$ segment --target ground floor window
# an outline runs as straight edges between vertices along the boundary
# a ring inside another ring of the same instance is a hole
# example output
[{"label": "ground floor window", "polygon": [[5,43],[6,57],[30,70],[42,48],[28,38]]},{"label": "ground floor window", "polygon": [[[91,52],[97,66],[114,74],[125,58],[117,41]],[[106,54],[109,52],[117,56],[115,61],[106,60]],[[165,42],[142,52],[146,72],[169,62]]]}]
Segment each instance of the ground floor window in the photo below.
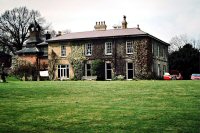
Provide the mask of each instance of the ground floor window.
[{"label": "ground floor window", "polygon": [[161,71],[160,64],[158,64],[158,76],[161,76]]},{"label": "ground floor window", "polygon": [[111,63],[105,63],[105,79],[107,80],[111,80],[112,78],[112,70]]},{"label": "ground floor window", "polygon": [[60,78],[69,79],[69,65],[58,65],[58,78]]},{"label": "ground floor window", "polygon": [[85,76],[92,76],[92,73],[91,64],[85,64]]},{"label": "ground floor window", "polygon": [[167,70],[166,69],[166,65],[163,65],[163,75]]},{"label": "ground floor window", "polygon": [[127,79],[133,79],[134,77],[134,68],[133,63],[128,63],[127,61],[126,66],[126,75]]}]

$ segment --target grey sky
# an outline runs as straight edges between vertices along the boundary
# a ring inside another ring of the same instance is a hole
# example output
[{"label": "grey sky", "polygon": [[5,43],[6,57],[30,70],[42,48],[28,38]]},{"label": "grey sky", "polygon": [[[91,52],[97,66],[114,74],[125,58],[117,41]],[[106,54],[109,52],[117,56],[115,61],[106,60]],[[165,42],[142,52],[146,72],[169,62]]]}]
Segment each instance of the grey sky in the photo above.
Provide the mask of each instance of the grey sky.
[{"label": "grey sky", "polygon": [[6,10],[15,8],[13,7],[27,6],[27,8],[36,10],[40,11],[41,15],[49,22],[56,31],[69,29],[73,32],[94,30],[94,26],[96,21],[106,21],[109,30],[115,24],[121,24],[122,19],[124,14],[127,16],[128,28],[135,27],[139,24],[142,30],[151,34],[167,42],[175,35],[186,34],[193,38],[197,38],[200,39],[200,0],[0,0],[0,13],[2,13]]}]

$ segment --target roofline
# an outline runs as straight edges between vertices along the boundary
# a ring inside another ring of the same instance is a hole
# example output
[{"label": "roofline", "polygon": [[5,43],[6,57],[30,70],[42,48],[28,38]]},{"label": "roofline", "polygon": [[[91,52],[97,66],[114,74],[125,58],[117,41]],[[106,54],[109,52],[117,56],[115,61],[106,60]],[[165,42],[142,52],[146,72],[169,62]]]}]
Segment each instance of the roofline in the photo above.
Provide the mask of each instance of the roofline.
[{"label": "roofline", "polygon": [[126,35],[112,36],[108,36],[94,37],[82,38],[68,39],[53,40],[47,40],[48,43],[55,42],[71,41],[78,40],[83,40],[94,39],[98,39],[111,38],[126,37],[140,37],[147,36],[147,34],[139,34],[137,35]]},{"label": "roofline", "polygon": [[152,35],[148,34],[148,36],[160,42],[166,44],[164,45],[170,46],[170,44],[165,42],[165,41],[162,40],[157,38],[158,37],[156,37]]},{"label": "roofline", "polygon": [[85,40],[94,39],[92,40],[97,39],[102,39],[107,38],[111,39],[109,38],[113,39],[111,38],[126,37],[149,37],[154,39],[160,42],[166,44],[164,45],[170,46],[170,44],[163,41],[155,37],[154,36],[147,33],[145,34],[134,35],[130,35],[116,36],[111,36],[105,37],[107,36],[97,37],[93,37],[89,38],[91,37],[86,38],[82,38],[68,39],[53,40],[47,40],[48,43],[59,42],[70,41],[81,40]]}]

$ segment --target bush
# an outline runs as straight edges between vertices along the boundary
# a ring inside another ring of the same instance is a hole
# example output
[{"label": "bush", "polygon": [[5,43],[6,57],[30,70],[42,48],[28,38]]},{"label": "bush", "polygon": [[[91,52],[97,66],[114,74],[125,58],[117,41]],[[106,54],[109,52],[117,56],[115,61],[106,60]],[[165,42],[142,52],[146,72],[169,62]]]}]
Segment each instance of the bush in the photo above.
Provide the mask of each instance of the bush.
[{"label": "bush", "polygon": [[36,64],[32,64],[25,62],[18,64],[18,66],[17,66],[13,69],[12,74],[21,80],[37,80],[37,69]]},{"label": "bush", "polygon": [[105,78],[105,65],[103,61],[99,59],[97,59],[93,61],[92,64],[92,75],[96,75],[97,76],[97,80],[104,80]]}]

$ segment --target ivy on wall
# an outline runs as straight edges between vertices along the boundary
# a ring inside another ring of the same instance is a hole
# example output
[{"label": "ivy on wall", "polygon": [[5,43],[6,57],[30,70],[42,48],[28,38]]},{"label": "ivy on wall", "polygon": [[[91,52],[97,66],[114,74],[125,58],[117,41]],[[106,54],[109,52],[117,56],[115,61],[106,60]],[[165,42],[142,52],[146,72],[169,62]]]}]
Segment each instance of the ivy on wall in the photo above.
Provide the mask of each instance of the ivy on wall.
[{"label": "ivy on wall", "polygon": [[134,41],[135,49],[135,54],[136,58],[135,58],[137,78],[143,79],[147,79],[151,77],[151,62],[150,62],[152,57],[148,56],[151,55],[148,51],[150,50],[150,48],[148,42],[149,42],[148,39],[143,39],[141,40]]},{"label": "ivy on wall", "polygon": [[67,57],[74,70],[74,79],[76,80],[80,80],[82,77],[84,73],[84,63],[86,59],[86,57],[84,55],[84,45],[82,44],[76,44],[78,43],[74,44],[72,42],[71,47],[71,53],[67,56],[69,57]]},{"label": "ivy on wall", "polygon": [[49,71],[49,76],[50,80],[55,80],[56,77],[55,74],[57,64],[59,61],[59,59],[57,55],[54,51],[55,50],[52,50],[49,57],[50,57],[48,62],[49,66],[48,73]]}]

